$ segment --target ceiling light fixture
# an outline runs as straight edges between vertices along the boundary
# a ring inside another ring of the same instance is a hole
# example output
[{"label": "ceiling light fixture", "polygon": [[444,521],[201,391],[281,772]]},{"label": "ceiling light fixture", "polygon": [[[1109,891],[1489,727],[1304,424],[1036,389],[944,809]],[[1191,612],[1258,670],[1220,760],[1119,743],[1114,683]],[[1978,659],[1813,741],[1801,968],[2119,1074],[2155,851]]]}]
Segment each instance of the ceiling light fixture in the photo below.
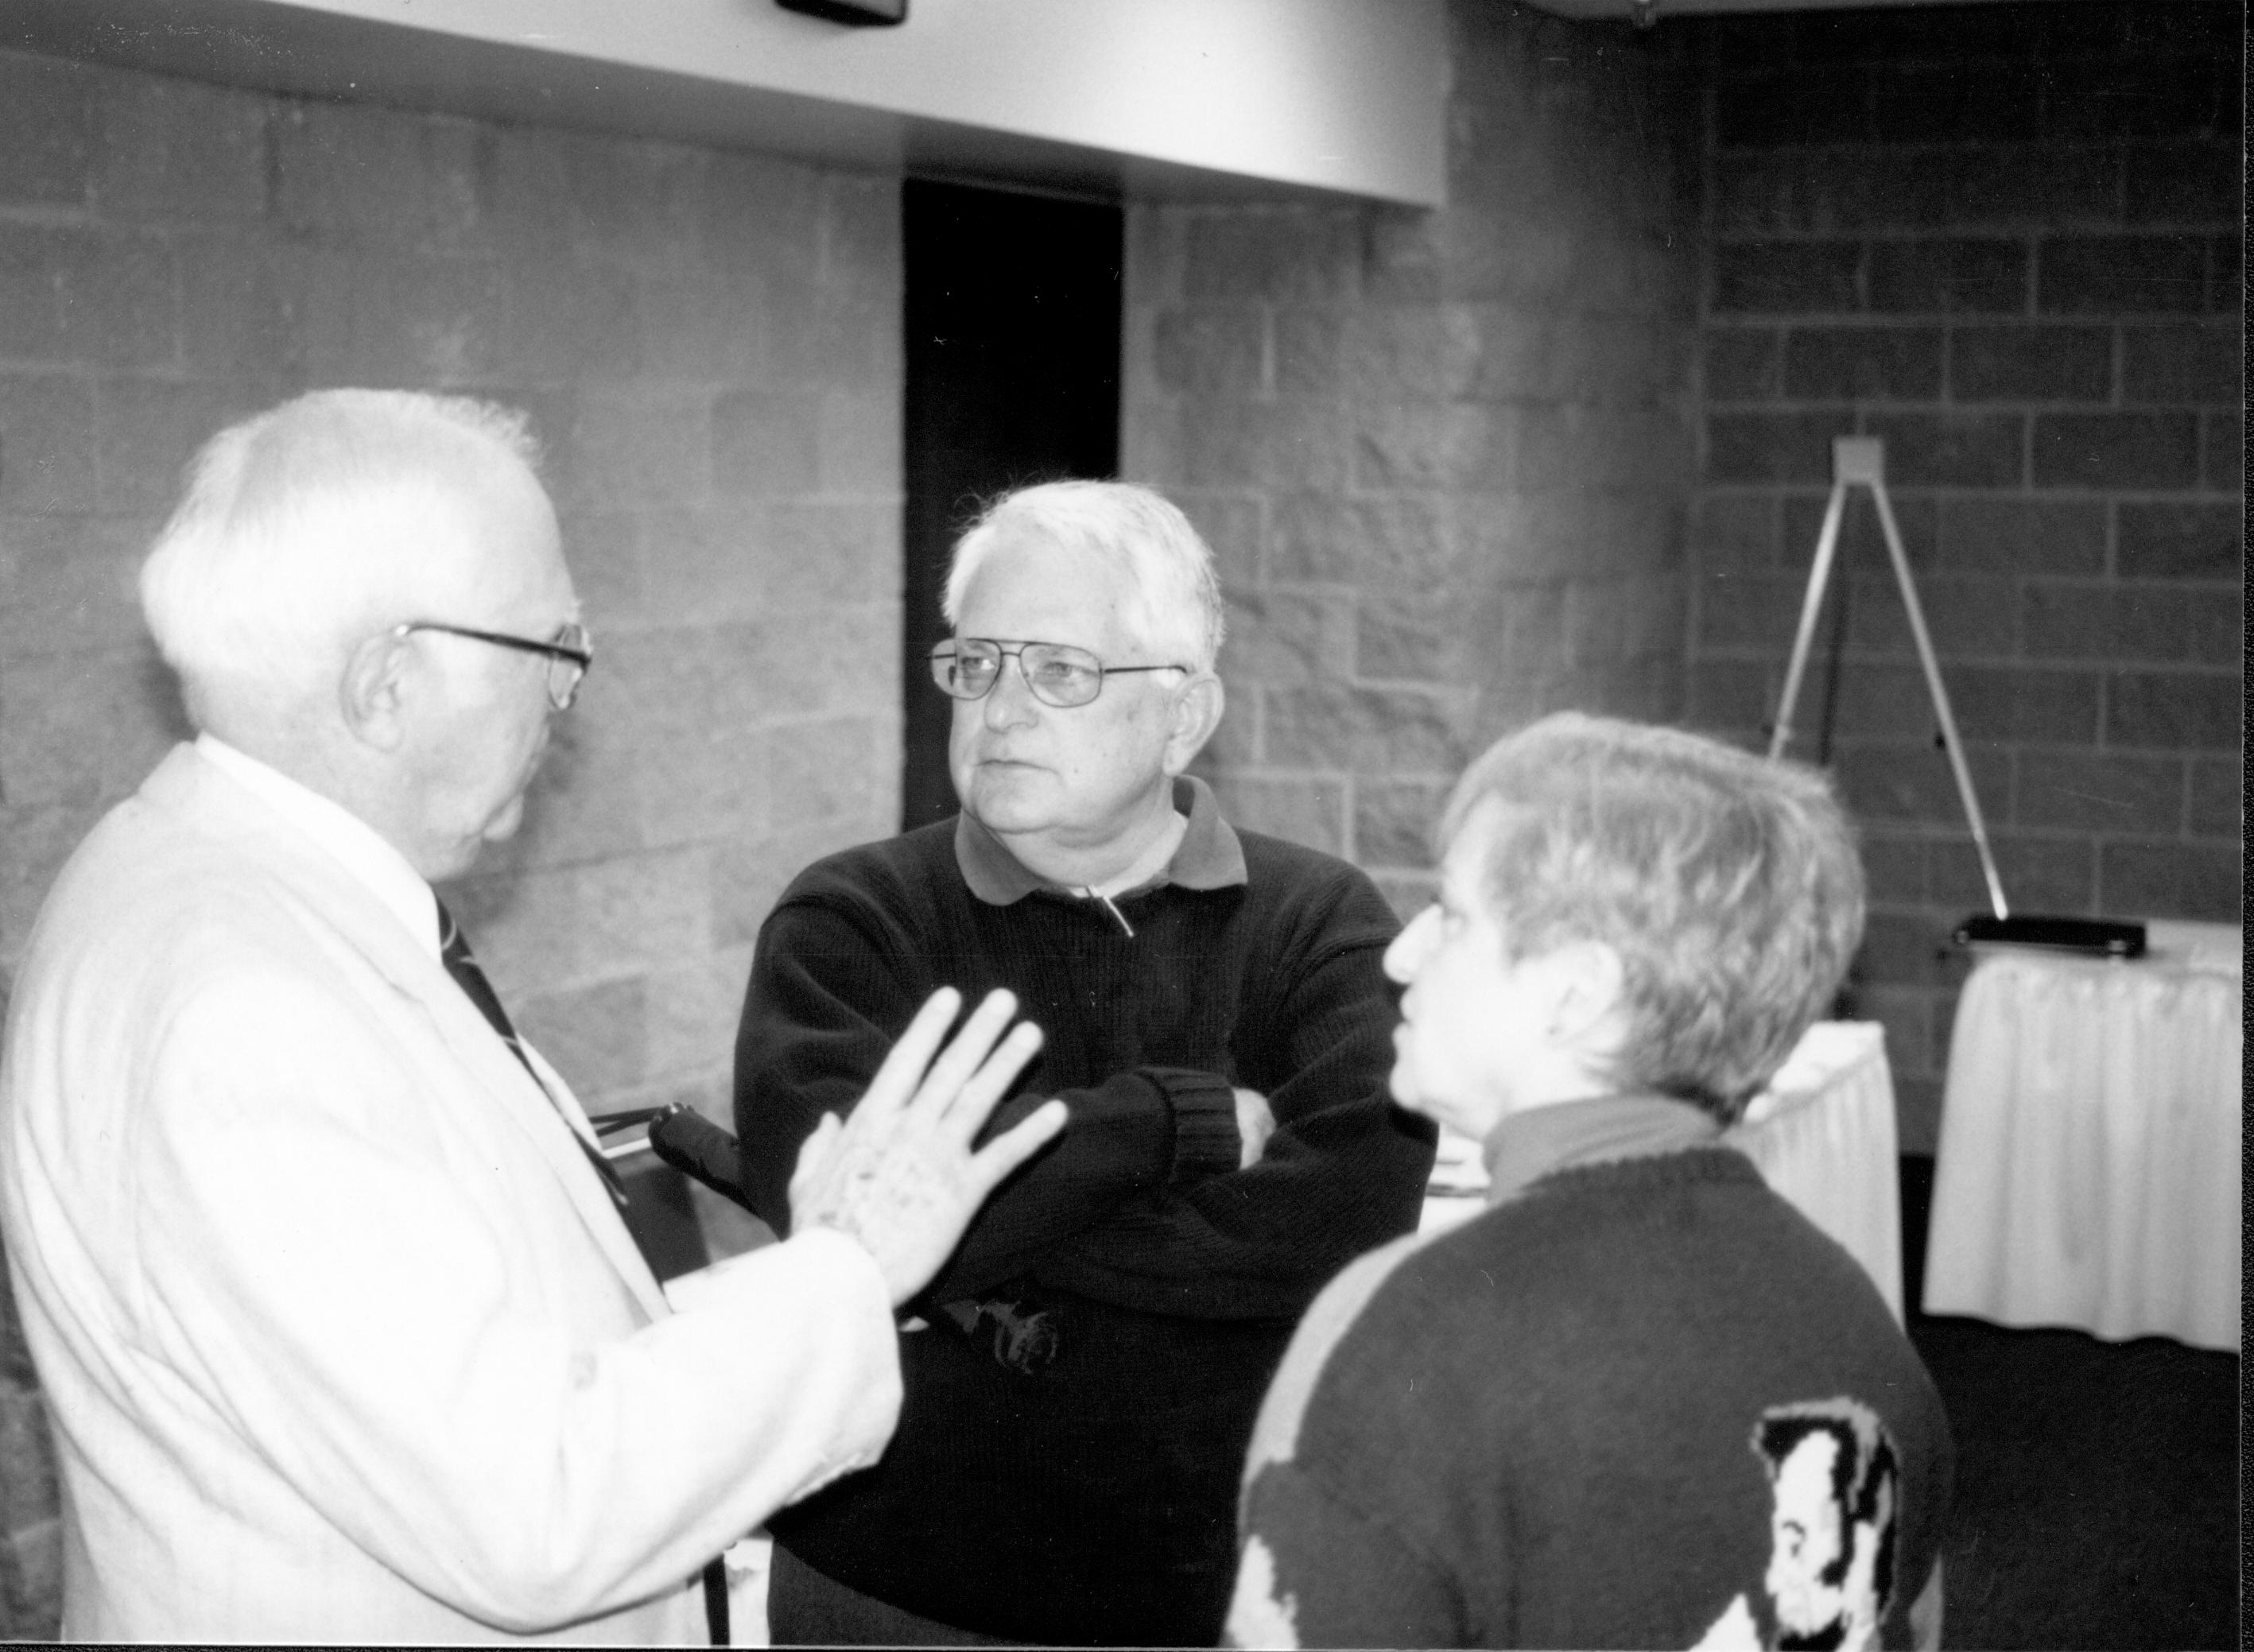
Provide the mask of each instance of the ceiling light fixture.
[{"label": "ceiling light fixture", "polygon": [[851,26],[886,26],[900,24],[906,19],[908,0],[775,0],[782,9]]}]

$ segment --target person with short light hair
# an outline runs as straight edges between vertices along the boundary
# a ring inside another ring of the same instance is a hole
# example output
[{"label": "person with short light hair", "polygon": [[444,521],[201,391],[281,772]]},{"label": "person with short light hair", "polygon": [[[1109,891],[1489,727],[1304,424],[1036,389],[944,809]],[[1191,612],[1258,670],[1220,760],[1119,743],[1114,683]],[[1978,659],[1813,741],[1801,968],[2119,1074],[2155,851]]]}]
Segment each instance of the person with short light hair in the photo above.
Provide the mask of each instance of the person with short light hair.
[{"label": "person with short light hair", "polygon": [[972,1136],[1039,1037],[998,994],[940,1052],[961,998],[945,992],[905,1018],[850,1123],[816,1134],[790,1180],[794,1237],[662,1288],[622,1221],[624,1191],[563,1076],[517,1033],[435,889],[516,828],[554,718],[570,708],[594,656],[521,416],[492,406],[404,391],[318,390],[213,438],[143,572],[144,612],[200,729],[94,828],[50,891],[16,980],[0,1073],[0,1230],[60,1465],[66,1640],[463,1642],[530,1636],[682,1642],[708,1634],[718,1556],[784,1502],[881,1452],[900,1404],[893,1309],[946,1257],[977,1202],[1061,1125],[1054,1108],[973,1149]]},{"label": "person with short light hair", "polygon": [[1211,1644],[1220,1633],[1233,1565],[1236,1474],[1259,1398],[1298,1312],[1348,1258],[1414,1224],[1432,1156],[1430,1132],[1391,1106],[1382,1088],[1393,1003],[1380,963],[1397,925],[1369,879],[1338,858],[1228,824],[1208,787],[1184,774],[1222,715],[1220,598],[1208,551],[1180,510],[1145,487],[1078,480],[1033,486],[998,500],[960,540],[930,669],[953,704],[948,761],[962,810],[955,819],[827,858],[796,878],[760,930],[738,1039],[735,1110],[755,1207],[785,1228],[788,1167],[806,1134],[851,1101],[901,1017],[936,984],[1009,986],[1042,1024],[1046,1043],[998,1116],[1065,1099],[1074,1128],[998,1197],[904,1326],[907,1422],[884,1460],[777,1516],[769,1605],[778,1642]]},{"label": "person with short light hair", "polygon": [[1835,995],[1863,931],[1864,877],[1849,829],[1828,784],[1815,771],[1775,763],[1676,730],[1566,713],[1547,718],[1490,748],[1458,781],[1439,825],[1442,842],[1454,842],[1483,804],[1496,804],[1480,889],[1516,956],[1578,939],[1602,942],[1620,957],[1622,1037],[1604,1061],[1612,1087],[1681,1097],[1732,1124]]},{"label": "person with short light hair", "polygon": [[[1241,1646],[1734,1647],[1937,1643],[1941,1547],[1952,1475],[1948,1426],[1931,1381],[1866,1273],[1718,1138],[1836,993],[1863,928],[1863,881],[1848,822],[1822,776],[1679,731],[1567,713],[1544,719],[1494,746],[1460,780],[1442,817],[1440,892],[1388,952],[1387,970],[1405,988],[1390,1086],[1396,1101],[1482,1144],[1491,1208],[1464,1226],[1386,1245],[1345,1270],[1309,1311],[1264,1404],[1244,1469],[1240,1563],[1228,1636]],[[1778,1431],[1815,1417],[1886,1477],[1823,1535],[1792,1526],[1810,1505],[1802,1466],[1782,1475]],[[1798,1641],[1819,1612],[1848,1639]]]},{"label": "person with short light hair", "polygon": [[997,548],[1012,539],[1029,539],[1088,553],[1126,575],[1130,629],[1152,654],[1180,658],[1194,673],[1213,672],[1226,631],[1224,606],[1210,551],[1180,508],[1151,489],[1110,482],[1068,480],[1032,486],[998,497],[958,540],[942,597],[942,614],[950,626],[957,623],[968,589]]}]

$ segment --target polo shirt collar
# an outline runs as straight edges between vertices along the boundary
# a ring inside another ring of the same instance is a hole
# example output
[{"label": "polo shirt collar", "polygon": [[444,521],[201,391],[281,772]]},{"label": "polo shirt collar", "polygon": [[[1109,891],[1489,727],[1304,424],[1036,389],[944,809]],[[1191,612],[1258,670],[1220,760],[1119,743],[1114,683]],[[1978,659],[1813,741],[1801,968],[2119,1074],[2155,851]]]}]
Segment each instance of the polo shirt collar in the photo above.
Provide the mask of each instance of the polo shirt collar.
[{"label": "polo shirt collar", "polygon": [[[1167,882],[1201,892],[1246,884],[1248,873],[1240,840],[1221,813],[1209,787],[1200,778],[1184,775],[1174,782],[1173,806],[1186,816],[1186,828],[1175,852],[1161,872],[1142,889]],[[991,906],[1007,906],[1039,890],[1063,890],[1025,868],[998,836],[963,811],[957,813],[954,844],[958,867],[974,896]]]},{"label": "polo shirt collar", "polygon": [[1507,1116],[1486,1138],[1483,1154],[1489,1172],[1488,1204],[1503,1204],[1544,1174],[1578,1166],[1670,1153],[1718,1141],[1722,1128],[1712,1116],[1690,1103],[1652,1095],[1612,1096],[1536,1107]]}]

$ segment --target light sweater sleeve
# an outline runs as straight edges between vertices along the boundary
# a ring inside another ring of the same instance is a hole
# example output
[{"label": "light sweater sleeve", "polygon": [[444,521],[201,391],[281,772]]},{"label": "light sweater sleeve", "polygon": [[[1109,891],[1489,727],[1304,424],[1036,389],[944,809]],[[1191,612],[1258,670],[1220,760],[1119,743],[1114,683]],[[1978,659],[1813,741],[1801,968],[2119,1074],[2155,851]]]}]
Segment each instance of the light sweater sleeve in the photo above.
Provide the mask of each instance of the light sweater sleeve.
[{"label": "light sweater sleeve", "polygon": [[[1365,1311],[1421,1241],[1410,1235],[1354,1261],[1320,1294],[1298,1327],[1263,1404],[1248,1452],[1240,1510],[1239,1568],[1227,1622],[1228,1643],[1245,1647],[1446,1646],[1463,1643],[1465,1609],[1445,1564],[1428,1554],[1413,1534],[1427,1523],[1385,1503],[1401,1484],[1398,1475],[1365,1470],[1360,1454],[1390,1448],[1368,1443],[1384,1432],[1370,1424],[1397,1423],[1405,1396],[1415,1394],[1414,1368],[1396,1371],[1385,1362],[1386,1348],[1369,1330]],[[1320,1460],[1305,1460],[1311,1419],[1327,1447]],[[1374,1387],[1364,1382],[1375,1357],[1382,1376]]]},{"label": "light sweater sleeve", "polygon": [[1241,1647],[1444,1647],[1465,1643],[1458,1595],[1443,1571],[1416,1551],[1393,1526],[1342,1497],[1320,1479],[1285,1461],[1264,1467],[1246,1489],[1237,1575],[1225,1628],[1228,1644]]}]

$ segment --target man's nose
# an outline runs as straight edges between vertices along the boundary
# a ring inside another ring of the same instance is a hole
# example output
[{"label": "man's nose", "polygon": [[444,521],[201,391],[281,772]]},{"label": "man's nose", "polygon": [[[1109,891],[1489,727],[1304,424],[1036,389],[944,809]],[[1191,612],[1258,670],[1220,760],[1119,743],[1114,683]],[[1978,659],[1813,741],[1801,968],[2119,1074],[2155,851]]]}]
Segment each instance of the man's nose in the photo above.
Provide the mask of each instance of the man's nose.
[{"label": "man's nose", "polygon": [[990,727],[1022,726],[1037,718],[1039,702],[1033,697],[1024,670],[1021,654],[1003,655],[995,682],[984,700],[984,719]]},{"label": "man's nose", "polygon": [[1429,948],[1431,930],[1435,919],[1435,907],[1428,906],[1418,913],[1389,946],[1382,960],[1386,975],[1396,983],[1404,985],[1411,983]]}]

